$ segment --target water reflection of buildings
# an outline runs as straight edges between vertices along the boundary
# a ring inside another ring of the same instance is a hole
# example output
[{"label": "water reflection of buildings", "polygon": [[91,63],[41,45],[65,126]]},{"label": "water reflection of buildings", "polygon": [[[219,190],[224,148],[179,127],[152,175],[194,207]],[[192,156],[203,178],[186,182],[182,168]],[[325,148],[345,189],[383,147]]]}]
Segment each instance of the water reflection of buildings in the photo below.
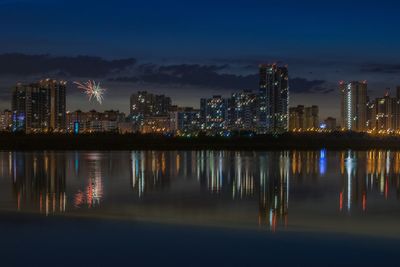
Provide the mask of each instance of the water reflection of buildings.
[{"label": "water reflection of buildings", "polygon": [[171,178],[188,180],[192,179],[199,183],[202,192],[207,192],[212,196],[218,196],[218,199],[230,199],[242,201],[259,199],[259,224],[268,225],[274,230],[279,225],[287,224],[287,215],[289,196],[290,152],[267,152],[259,154],[255,152],[209,151],[171,151],[167,152],[147,151],[136,151],[131,153],[131,186],[141,199],[147,194],[159,191],[170,186]]},{"label": "water reflection of buildings", "polygon": [[339,197],[339,210],[344,211],[351,212],[354,207],[366,211],[368,205],[367,196],[371,195],[379,198],[388,199],[393,192],[398,200],[400,195],[399,192],[400,156],[400,152],[372,150],[367,152],[355,151],[340,152],[340,161],[342,180],[342,188]]},{"label": "water reflection of buildings", "polygon": [[263,153],[260,157],[260,166],[259,211],[259,225],[265,224],[270,226],[271,230],[275,231],[278,226],[282,225],[286,226],[288,222],[289,183],[289,177],[290,163],[289,152],[271,152],[267,153]]},{"label": "water reflection of buildings", "polygon": [[[166,152],[144,151],[135,151],[131,153],[131,186],[134,191],[137,191],[139,198],[143,197],[144,193],[154,191],[158,189],[161,189],[169,185],[170,175],[176,169],[180,169],[180,153],[175,151],[175,155],[171,154],[167,157]],[[167,173],[167,166],[169,171]]]},{"label": "water reflection of buildings", "polygon": [[339,207],[340,211],[346,210],[349,212],[351,211],[352,205],[358,205],[359,199],[362,198],[362,209],[365,210],[366,208],[366,195],[365,180],[361,178],[365,176],[365,165],[361,164],[357,164],[357,157],[358,155],[360,162],[365,153],[357,155],[357,153],[352,151],[345,152],[340,152],[340,162],[342,178],[342,189],[339,195]]},{"label": "water reflection of buildings", "polygon": [[232,183],[232,197],[241,199],[248,196],[252,197],[254,195],[255,185],[255,172],[256,170],[254,164],[254,158],[249,156],[245,157],[241,156],[240,152],[235,152],[234,163],[234,175]]},{"label": "water reflection of buildings", "polygon": [[320,176],[325,175],[327,168],[327,151],[323,149],[319,151],[290,151],[291,171],[293,176],[297,179],[301,179],[305,177],[311,177],[316,180]]},{"label": "water reflection of buildings", "polygon": [[[171,181],[171,177],[178,177],[182,179],[195,179],[200,184],[201,188],[213,194],[218,195],[222,193],[232,194],[234,198],[242,198],[254,195],[255,181],[254,173],[256,169],[253,163],[254,154],[245,155],[240,152],[208,151],[171,151],[167,152],[145,151],[137,151],[131,153],[131,185],[133,189],[138,192],[139,197],[143,197],[145,193],[161,190],[169,186]],[[233,158],[234,162],[230,162]]]},{"label": "water reflection of buildings", "polygon": [[17,210],[26,210],[30,209],[37,210],[46,214],[58,212],[64,212],[66,207],[66,195],[65,191],[66,187],[65,172],[65,154],[54,152],[34,152],[30,153],[24,152],[10,152],[9,157],[9,163],[13,185],[13,190],[17,205]]},{"label": "water reflection of buildings", "polygon": [[[399,198],[400,152],[382,151],[357,151],[330,152],[322,151],[271,151],[267,152],[235,151],[145,151],[100,153],[92,152],[36,152],[32,153],[20,152],[0,152],[0,174],[4,177],[8,176],[12,178],[13,194],[18,209],[36,209],[47,214],[66,210],[66,173],[68,173],[69,189],[74,192],[71,196],[75,207],[99,207],[104,201],[104,195],[114,194],[111,201],[128,201],[133,196],[145,200],[147,195],[170,198],[164,192],[176,194],[190,192],[201,201],[204,206],[219,200],[223,205],[229,202],[238,202],[248,205],[258,206],[258,213],[254,212],[254,222],[275,230],[288,224],[289,194],[291,190],[291,203],[307,200],[318,200],[326,194],[333,194],[335,206],[339,198],[339,209],[344,212],[367,210],[369,200],[370,204],[375,199],[389,199],[395,197]],[[129,174],[130,189],[126,178]],[[129,194],[123,195],[125,189]]]},{"label": "water reflection of buildings", "polygon": [[400,198],[399,184],[400,164],[400,152],[382,151],[369,151],[367,154],[367,172],[366,187],[368,191],[376,190],[388,200],[392,188],[395,192],[396,198]]},{"label": "water reflection of buildings", "polygon": [[[78,190],[74,197],[74,206],[77,207],[87,206],[89,208],[95,207],[100,205],[101,200],[103,196],[103,186],[102,155],[101,153],[93,152],[85,155],[85,167],[87,167],[87,179],[84,191]],[[75,160],[75,164],[79,164],[79,159]],[[77,168],[76,165],[74,169],[76,169],[79,171],[79,165]]]}]

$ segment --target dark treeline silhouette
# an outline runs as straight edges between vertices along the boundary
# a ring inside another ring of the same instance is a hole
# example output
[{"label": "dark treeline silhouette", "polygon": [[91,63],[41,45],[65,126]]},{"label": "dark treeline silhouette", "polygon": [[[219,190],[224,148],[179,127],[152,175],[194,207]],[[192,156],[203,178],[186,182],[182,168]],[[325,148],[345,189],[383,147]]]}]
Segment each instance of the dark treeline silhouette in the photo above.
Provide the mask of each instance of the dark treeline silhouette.
[{"label": "dark treeline silhouette", "polygon": [[217,136],[213,137],[202,135],[195,137],[176,137],[165,135],[122,134],[110,133],[84,134],[75,135],[69,134],[44,134],[0,133],[0,149],[5,150],[137,150],[145,150],[149,149],[156,150],[192,150],[213,149],[236,150],[262,150],[285,149],[297,149],[304,150],[325,148],[334,150],[349,149],[354,149],[358,150],[379,148],[386,149],[400,149],[400,136],[374,136],[362,133],[348,132],[335,132],[331,133],[289,133],[278,135],[260,135],[234,134],[229,137]]}]

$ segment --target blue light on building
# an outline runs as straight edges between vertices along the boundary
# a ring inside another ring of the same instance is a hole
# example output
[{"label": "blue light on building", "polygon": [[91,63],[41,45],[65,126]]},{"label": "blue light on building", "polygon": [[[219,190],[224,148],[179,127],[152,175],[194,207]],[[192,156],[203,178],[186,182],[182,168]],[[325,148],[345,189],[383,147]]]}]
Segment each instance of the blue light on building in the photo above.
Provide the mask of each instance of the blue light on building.
[{"label": "blue light on building", "polygon": [[14,112],[12,116],[12,131],[15,132],[24,131],[25,129],[25,114],[23,113],[16,113]]},{"label": "blue light on building", "polygon": [[79,122],[74,122],[74,134],[79,134]]}]

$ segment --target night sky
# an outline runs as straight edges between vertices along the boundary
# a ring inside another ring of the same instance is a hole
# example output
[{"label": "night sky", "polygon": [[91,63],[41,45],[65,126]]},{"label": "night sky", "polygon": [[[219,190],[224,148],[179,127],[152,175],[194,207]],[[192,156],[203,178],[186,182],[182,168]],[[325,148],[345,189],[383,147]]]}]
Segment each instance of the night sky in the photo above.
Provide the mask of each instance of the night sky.
[{"label": "night sky", "polygon": [[257,67],[260,62],[288,64],[291,82],[291,95],[290,104],[320,104],[321,117],[339,114],[339,99],[337,87],[338,80],[368,80],[370,96],[375,97],[383,94],[388,87],[393,88],[400,83],[400,52],[399,17],[400,3],[391,0],[371,1],[321,1],[313,0],[257,1],[253,0],[241,1],[183,1],[179,0],[159,1],[88,1],[0,0],[0,109],[9,108],[11,88],[17,82],[32,82],[45,77],[52,77],[69,81],[92,79],[98,80],[108,89],[103,106],[88,102],[85,97],[70,81],[68,91],[68,109],[117,109],[128,111],[130,93],[140,90],[144,90],[171,95],[174,103],[185,106],[199,106],[199,98],[218,94],[227,95],[241,89],[258,89]]}]

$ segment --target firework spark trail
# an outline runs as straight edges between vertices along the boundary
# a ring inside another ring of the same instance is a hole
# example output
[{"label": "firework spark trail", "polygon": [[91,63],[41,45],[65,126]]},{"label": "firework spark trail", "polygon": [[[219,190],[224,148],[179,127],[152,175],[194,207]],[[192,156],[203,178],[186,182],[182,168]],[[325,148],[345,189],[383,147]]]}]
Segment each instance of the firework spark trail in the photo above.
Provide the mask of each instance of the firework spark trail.
[{"label": "firework spark trail", "polygon": [[76,82],[73,83],[75,84],[79,87],[77,88],[84,90],[85,94],[89,97],[89,102],[94,97],[101,105],[103,100],[103,95],[106,90],[105,88],[100,87],[100,83],[96,83],[95,81],[90,80],[84,83]]}]

